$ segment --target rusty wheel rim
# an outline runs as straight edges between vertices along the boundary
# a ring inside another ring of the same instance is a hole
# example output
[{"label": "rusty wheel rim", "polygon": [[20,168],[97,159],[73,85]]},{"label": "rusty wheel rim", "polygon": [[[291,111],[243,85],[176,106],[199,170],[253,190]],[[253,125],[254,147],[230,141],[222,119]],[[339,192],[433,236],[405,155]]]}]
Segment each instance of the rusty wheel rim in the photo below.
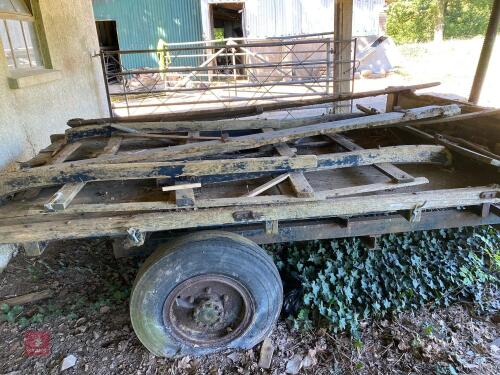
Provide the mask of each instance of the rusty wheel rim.
[{"label": "rusty wheel rim", "polygon": [[253,299],[247,289],[238,281],[228,276],[216,274],[208,274],[193,277],[184,281],[174,288],[165,301],[163,308],[163,317],[165,325],[171,328],[174,335],[179,339],[193,344],[205,346],[221,345],[230,342],[244,333],[252,321],[255,312]]}]

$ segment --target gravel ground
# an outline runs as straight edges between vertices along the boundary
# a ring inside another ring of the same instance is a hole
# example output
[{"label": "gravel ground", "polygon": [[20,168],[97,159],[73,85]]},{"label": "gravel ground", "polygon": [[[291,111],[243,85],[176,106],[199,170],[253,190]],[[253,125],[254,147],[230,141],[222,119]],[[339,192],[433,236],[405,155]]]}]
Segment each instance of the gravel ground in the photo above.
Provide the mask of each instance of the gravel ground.
[{"label": "gravel ground", "polygon": [[[36,291],[52,290],[54,297],[24,306],[22,311],[16,311],[15,322],[5,321],[6,314],[2,314],[4,321],[0,321],[0,373],[13,374],[59,374],[64,359],[72,355],[76,361],[75,365],[64,371],[65,374],[257,374],[283,374],[287,371],[299,370],[299,374],[400,374],[453,374],[457,373],[484,374],[500,374],[500,342],[497,316],[476,317],[468,305],[456,305],[449,308],[430,311],[426,309],[367,324],[363,329],[360,342],[354,346],[349,338],[342,335],[333,335],[324,329],[308,332],[292,332],[284,318],[280,321],[271,338],[276,348],[270,370],[264,370],[258,366],[260,347],[245,351],[230,350],[202,358],[183,358],[172,360],[155,357],[143,348],[131,328],[128,313],[128,296],[135,273],[143,259],[121,260],[117,261],[113,258],[111,248],[106,241],[76,241],[53,244],[40,259],[31,259],[19,254],[0,277],[0,300],[13,296]],[[27,356],[23,340],[30,330],[46,332],[51,336],[50,354],[40,357]]]}]

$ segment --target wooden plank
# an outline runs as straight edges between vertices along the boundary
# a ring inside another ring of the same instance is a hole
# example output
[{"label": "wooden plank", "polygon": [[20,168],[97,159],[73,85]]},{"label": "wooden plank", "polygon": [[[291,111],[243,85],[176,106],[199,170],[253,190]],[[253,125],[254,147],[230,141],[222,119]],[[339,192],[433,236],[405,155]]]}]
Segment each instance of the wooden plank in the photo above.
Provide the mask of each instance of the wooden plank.
[{"label": "wooden plank", "polygon": [[[313,197],[300,198],[281,195],[276,195],[260,196],[249,198],[238,197],[230,198],[222,198],[200,199],[196,201],[196,208],[207,208],[226,207],[251,204],[256,205],[277,205],[295,203],[312,202],[321,200],[372,192],[400,189],[425,184],[429,182],[425,177],[417,177],[414,182],[397,184],[391,182],[377,183],[344,188],[340,188],[315,192]],[[167,202],[139,202],[92,204],[82,204],[70,206],[64,213],[69,215],[78,215],[84,213],[107,213],[145,211],[165,211],[178,209],[177,205]],[[47,216],[54,217],[63,213],[47,213],[42,210],[37,210],[30,207],[25,211],[22,210],[22,206],[17,206],[15,212],[5,209],[0,212],[0,216],[13,218],[33,216],[33,220],[37,220],[37,216],[41,220]],[[0,219],[0,226],[2,222]]]},{"label": "wooden plank", "polygon": [[500,156],[492,152],[485,146],[480,145],[461,138],[452,136],[445,134],[435,134],[435,137],[443,138],[451,142],[465,147],[466,148],[494,159],[500,160]]},{"label": "wooden plank", "polygon": [[500,160],[492,158],[456,144],[449,141],[443,138],[436,137],[421,130],[413,127],[408,126],[402,129],[416,135],[427,140],[443,145],[455,152],[468,158],[484,164],[489,165],[496,167],[500,167]]},{"label": "wooden plank", "polygon": [[114,155],[118,152],[123,140],[123,138],[119,136],[112,136],[108,141],[107,145],[105,146],[101,155]]},{"label": "wooden plank", "polygon": [[[86,183],[84,182],[75,182],[66,184],[57,192],[51,198],[44,206],[48,211],[58,211],[65,210],[81,190],[85,187]],[[103,151],[101,155],[112,155],[117,153],[122,141],[122,137],[111,137],[108,142]]]},{"label": "wooden plank", "polygon": [[[393,181],[402,183],[405,182],[410,182],[414,180],[414,177],[389,163],[380,163],[372,165],[374,167],[392,179]],[[339,134],[334,135],[326,135],[331,139],[338,144],[344,148],[351,151],[356,150],[362,150],[363,148],[359,146],[346,137]]]},{"label": "wooden plank", "polygon": [[[197,186],[191,186],[191,188],[187,188],[175,191],[175,199],[176,205],[180,207],[193,206],[195,205],[195,196],[194,192],[193,187],[199,187]],[[188,132],[188,138],[186,139],[186,143],[190,143],[194,142],[195,138],[200,136],[199,130],[195,132],[191,131],[192,132]],[[176,182],[176,184],[180,184],[180,182]],[[198,183],[200,188],[202,186]]]},{"label": "wooden plank", "polygon": [[53,196],[44,206],[48,211],[58,211],[65,210],[76,196],[85,186],[86,182],[81,182],[77,183],[72,183],[66,184],[57,192]]},{"label": "wooden plank", "polygon": [[241,197],[254,197],[260,194],[273,187],[287,179],[290,175],[288,173],[276,177],[262,185],[256,188]]},{"label": "wooden plank", "polygon": [[481,118],[485,118],[500,115],[500,109],[486,109],[480,111],[469,113],[459,114],[445,118],[440,119],[436,119],[424,120],[416,122],[415,125],[430,125],[448,123],[468,120],[472,120],[472,119],[476,120]]},{"label": "wooden plank", "polygon": [[38,291],[22,295],[1,300],[0,305],[5,304],[11,306],[19,305],[23,305],[40,301],[49,298],[53,296],[52,290],[48,289],[46,290]]},{"label": "wooden plank", "polygon": [[330,154],[316,155],[303,155],[292,157],[272,157],[220,160],[207,160],[180,162],[127,163],[119,164],[96,164],[80,165],[73,163],[41,167],[33,169],[8,173],[0,176],[0,196],[30,188],[78,182],[137,179],[168,178],[178,178],[204,176],[215,176],[234,175],[243,180],[248,178],[247,173],[262,172],[275,173],[297,171],[309,171],[353,167],[389,162],[394,163],[434,163],[445,164],[449,163],[449,156],[443,146],[431,145],[406,145]]},{"label": "wooden plank", "polygon": [[[460,108],[456,105],[448,106],[431,106],[408,110],[404,113],[394,112],[339,121],[325,123],[263,133],[234,137],[225,142],[217,141],[211,141],[174,146],[165,148],[149,149],[139,151],[125,152],[115,156],[104,157],[103,160],[112,163],[122,163],[148,161],[179,160],[256,148],[266,145],[286,142],[295,139],[324,134],[332,134],[356,129],[373,128],[392,126],[399,126],[418,119],[448,116],[460,113]],[[96,163],[93,159],[74,162],[77,164],[83,164]]]},{"label": "wooden plank", "polygon": [[201,187],[201,183],[189,183],[187,184],[181,184],[177,185],[165,186],[162,187],[162,191],[166,192],[170,191],[174,191],[186,189],[200,188]]},{"label": "wooden plank", "polygon": [[[314,196],[314,190],[309,183],[302,172],[294,172],[289,174],[289,180],[292,188],[298,197],[310,197]],[[276,150],[281,156],[292,156],[296,155],[296,149],[293,149],[285,143],[281,143],[274,146]],[[273,131],[273,129],[265,128],[267,129],[263,129],[263,132]]]},{"label": "wooden plank", "polygon": [[58,153],[53,156],[51,164],[56,164],[65,162],[68,158],[82,146],[82,142],[74,142],[76,143],[68,144],[61,149]]},{"label": "wooden plank", "polygon": [[305,155],[292,158],[282,157],[253,158],[221,160],[208,160],[181,162],[130,163],[118,164],[100,164],[78,165],[74,163],[68,163],[56,166],[47,166],[23,171],[8,173],[0,176],[0,196],[13,192],[30,188],[78,182],[84,182],[112,180],[171,178],[234,174],[241,175],[244,179],[246,173],[257,172],[286,172],[317,167],[317,157],[313,155]]},{"label": "wooden plank", "polygon": [[265,111],[270,111],[288,108],[330,103],[334,101],[342,101],[389,94],[394,92],[411,91],[434,87],[440,85],[439,81],[429,83],[406,86],[394,87],[389,87],[385,89],[374,90],[349,94],[338,94],[311,100],[303,100],[264,104],[257,106],[252,106],[205,110],[154,115],[130,116],[121,118],[79,119],[72,119],[67,122],[68,126],[73,128],[86,125],[99,124],[107,125],[111,123],[119,123],[142,122],[148,121],[152,122],[210,120],[229,118],[233,118],[244,115],[249,116],[261,113]]},{"label": "wooden plank", "polygon": [[[259,130],[264,128],[285,129],[352,118],[361,117],[362,114],[331,114],[329,115],[287,120],[259,119],[238,119],[214,121],[196,121],[152,122],[126,123],[127,127],[142,132],[153,132],[157,133],[168,132],[186,132],[215,131],[219,132],[233,130]],[[66,138],[69,143],[74,142],[82,138],[99,137],[108,137],[118,131],[109,125],[89,125],[66,130]]]},{"label": "wooden plank", "polygon": [[52,161],[52,154],[57,150],[61,149],[65,143],[64,139],[60,139],[52,143],[47,147],[39,152],[35,157],[26,162],[20,163],[21,168],[28,168],[35,167],[43,165],[48,164]]},{"label": "wooden plank", "polygon": [[[180,210],[173,212],[142,213],[133,215],[122,215],[99,218],[84,218],[67,221],[45,221],[28,225],[20,224],[0,227],[0,243],[14,243],[36,241],[125,235],[127,228],[136,228],[142,232],[150,232],[180,229],[209,227],[248,223],[261,223],[274,220],[291,220],[364,215],[370,213],[403,211],[412,209],[419,204],[423,210],[430,210],[463,206],[475,206],[486,203],[496,204],[500,203],[500,187],[483,186],[473,188],[453,189],[419,192],[342,198],[337,199],[275,206],[271,205],[253,205],[212,209]],[[484,192],[493,192],[495,197],[483,194]]]}]

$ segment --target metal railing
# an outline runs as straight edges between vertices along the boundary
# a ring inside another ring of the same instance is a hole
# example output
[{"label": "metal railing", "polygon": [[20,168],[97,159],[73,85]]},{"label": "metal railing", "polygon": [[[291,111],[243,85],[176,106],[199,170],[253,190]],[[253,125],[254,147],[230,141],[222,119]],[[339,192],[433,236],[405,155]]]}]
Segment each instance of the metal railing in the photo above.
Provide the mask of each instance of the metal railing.
[{"label": "metal railing", "polygon": [[[225,108],[283,101],[307,100],[332,95],[335,87],[342,80],[333,78],[334,64],[340,64],[345,82],[349,80],[352,93],[354,82],[356,40],[334,41],[332,34],[315,34],[317,35],[254,40],[240,38],[195,42],[173,43],[156,50],[100,51],[100,55],[111,117],[143,114],[181,112],[204,109]],[[335,61],[334,56],[347,46],[351,46],[352,58],[344,61]]]}]

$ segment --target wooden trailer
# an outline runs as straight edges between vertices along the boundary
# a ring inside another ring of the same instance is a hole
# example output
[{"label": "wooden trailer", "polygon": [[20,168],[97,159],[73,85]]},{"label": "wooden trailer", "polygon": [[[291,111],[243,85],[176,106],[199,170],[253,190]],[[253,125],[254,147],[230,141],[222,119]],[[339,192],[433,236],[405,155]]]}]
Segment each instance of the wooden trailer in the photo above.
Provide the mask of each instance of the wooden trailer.
[{"label": "wooden trailer", "polygon": [[[0,244],[21,244],[28,256],[40,256],[49,241],[97,237],[113,238],[116,256],[121,256],[151,247],[157,248],[139,270],[130,301],[131,321],[139,338],[152,353],[162,356],[199,355],[226,348],[250,348],[263,340],[271,331],[279,315],[283,296],[279,274],[271,259],[257,244],[357,236],[365,236],[374,244],[379,234],[499,223],[500,110],[483,108],[473,104],[413,93],[420,85],[355,95],[389,94],[385,114],[360,106],[362,113],[289,120],[221,119],[222,113],[206,112],[206,121],[175,121],[171,118],[72,120],[66,134],[52,136],[52,144],[14,172],[0,175]],[[264,108],[244,109],[242,115],[278,108],[271,103]],[[184,120],[205,118],[199,112]],[[231,110],[230,117],[238,115],[238,110]],[[329,100],[346,100],[344,96]]]}]

